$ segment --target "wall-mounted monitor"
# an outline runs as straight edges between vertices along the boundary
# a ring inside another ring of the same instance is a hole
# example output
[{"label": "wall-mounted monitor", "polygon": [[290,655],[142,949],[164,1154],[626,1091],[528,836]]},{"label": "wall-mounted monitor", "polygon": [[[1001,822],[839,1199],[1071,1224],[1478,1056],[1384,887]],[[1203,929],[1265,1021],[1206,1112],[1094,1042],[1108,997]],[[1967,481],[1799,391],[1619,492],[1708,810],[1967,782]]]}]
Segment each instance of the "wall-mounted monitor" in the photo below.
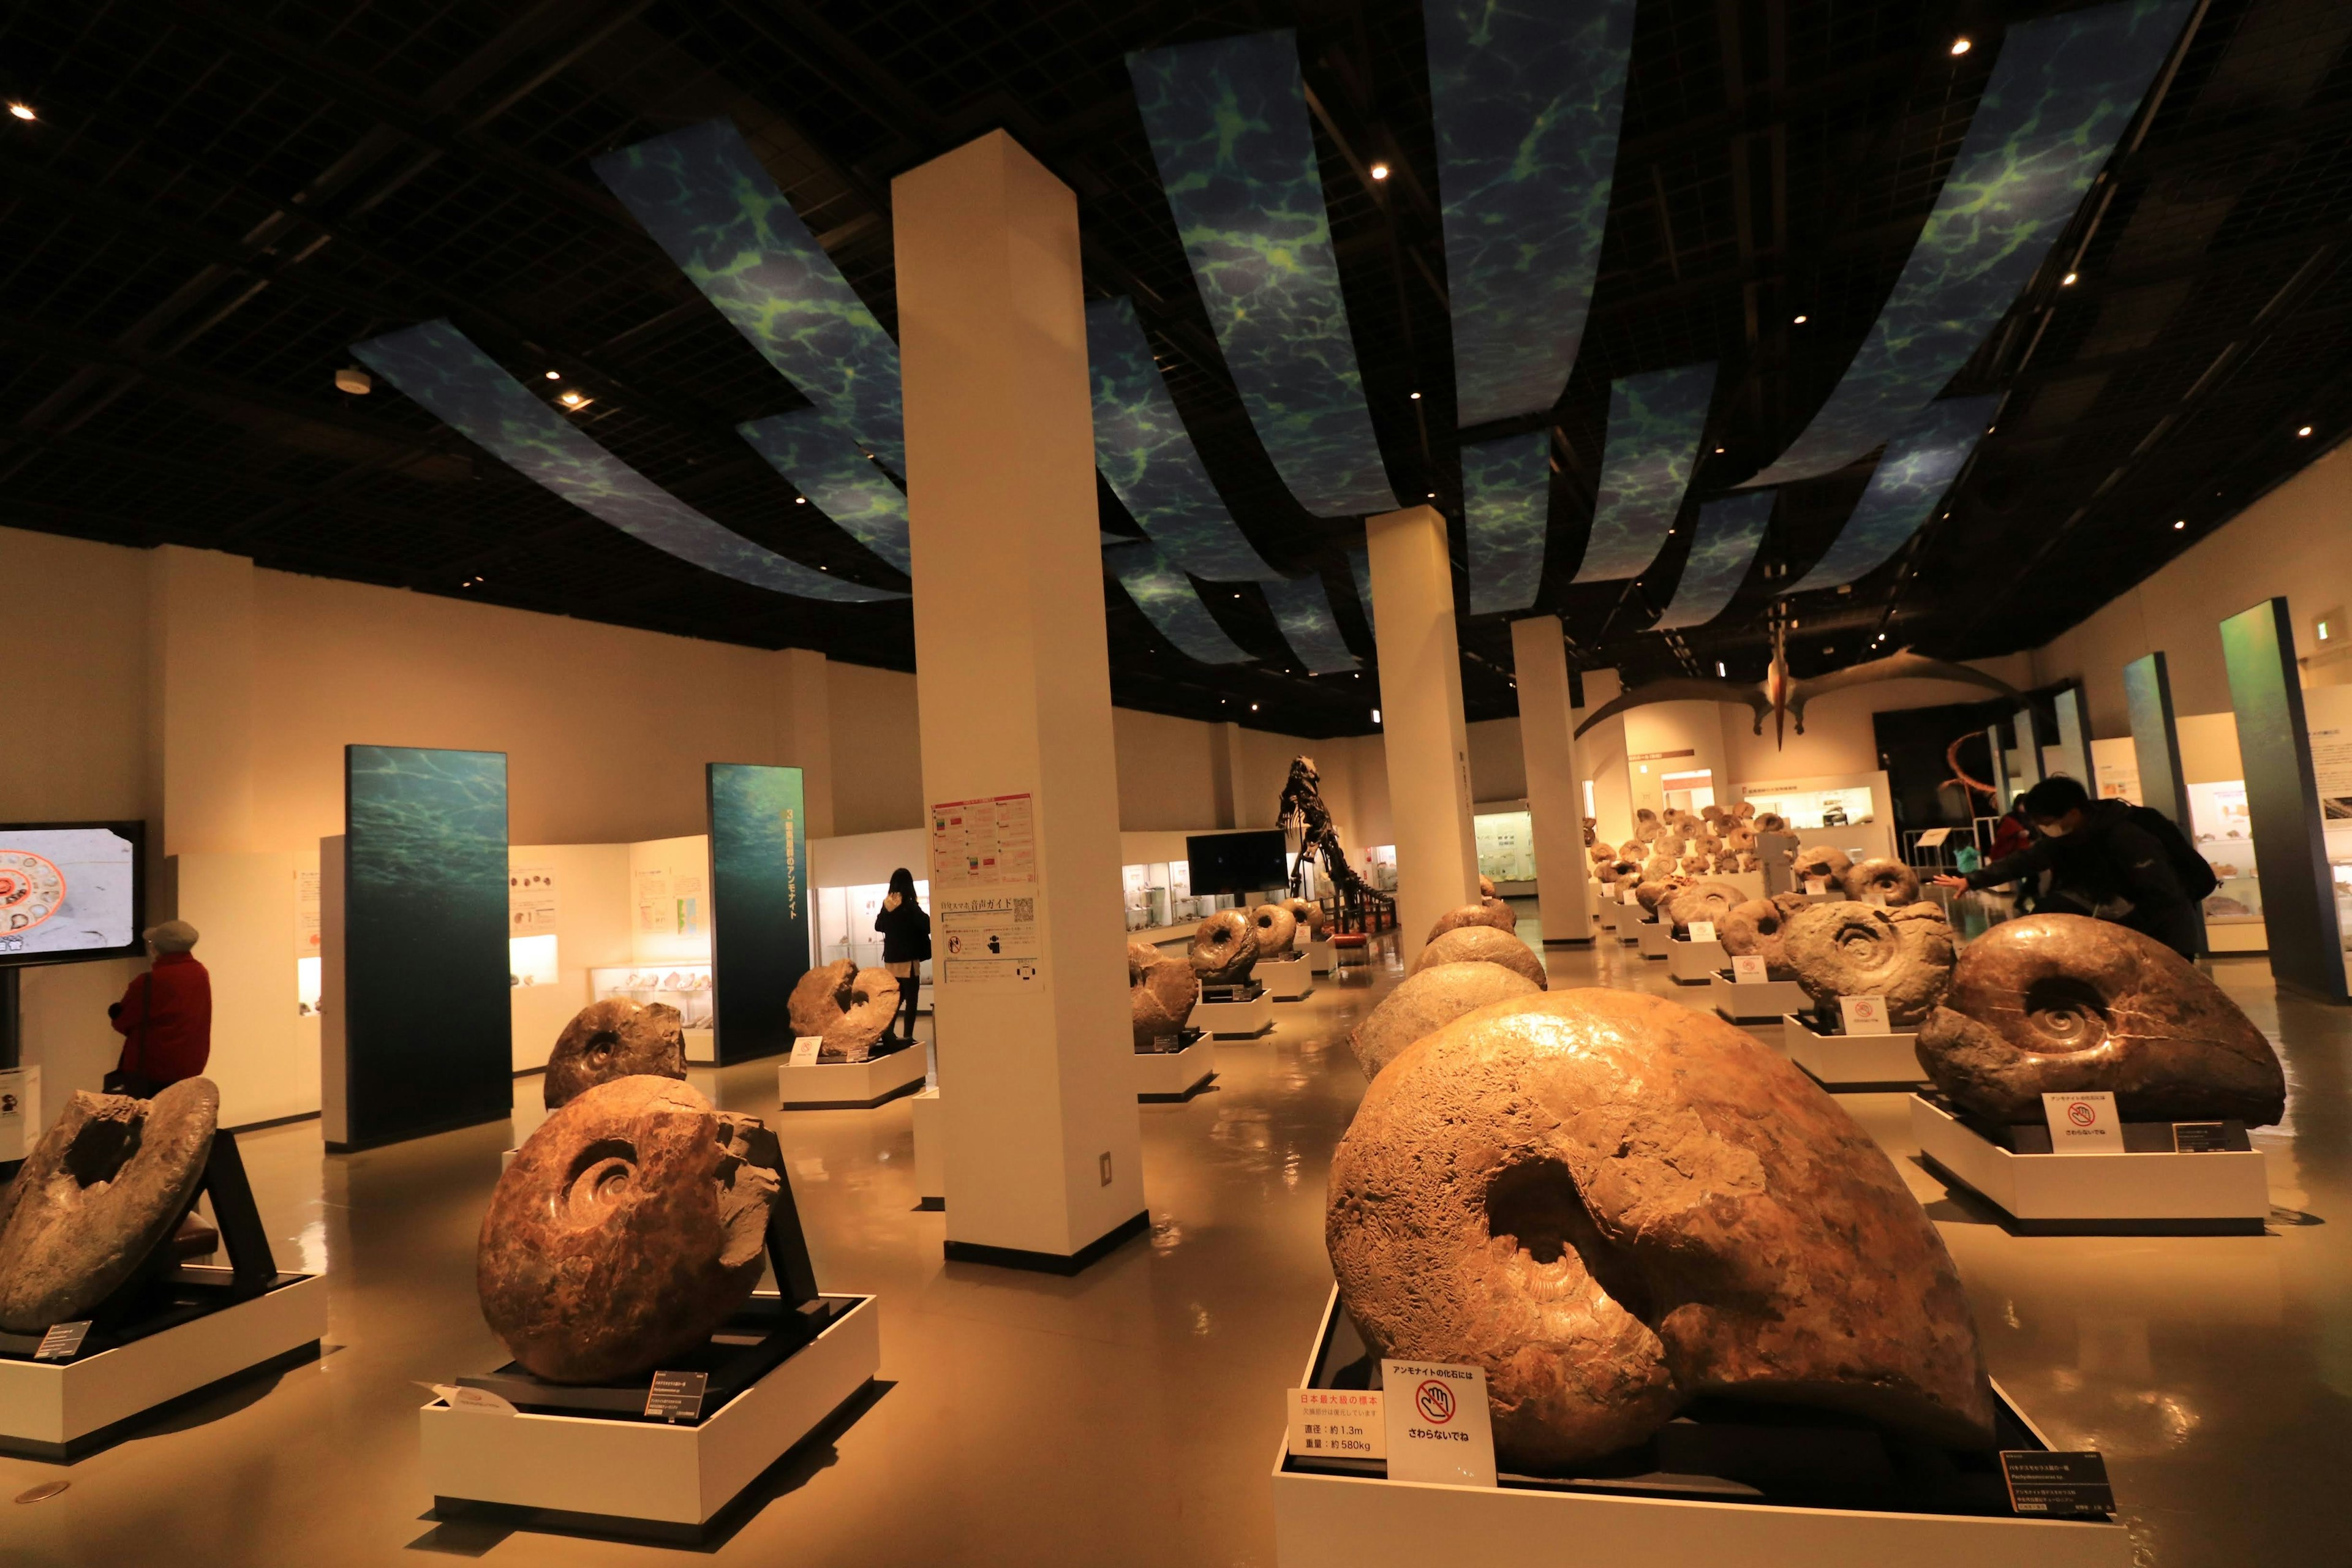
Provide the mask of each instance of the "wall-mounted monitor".
[{"label": "wall-mounted monitor", "polygon": [[1237,895],[1287,887],[1289,872],[1285,834],[1278,828],[1187,837],[1191,891],[1195,895]]},{"label": "wall-mounted monitor", "polygon": [[145,900],[144,823],[137,821],[0,824],[0,966],[45,964],[142,955]]}]

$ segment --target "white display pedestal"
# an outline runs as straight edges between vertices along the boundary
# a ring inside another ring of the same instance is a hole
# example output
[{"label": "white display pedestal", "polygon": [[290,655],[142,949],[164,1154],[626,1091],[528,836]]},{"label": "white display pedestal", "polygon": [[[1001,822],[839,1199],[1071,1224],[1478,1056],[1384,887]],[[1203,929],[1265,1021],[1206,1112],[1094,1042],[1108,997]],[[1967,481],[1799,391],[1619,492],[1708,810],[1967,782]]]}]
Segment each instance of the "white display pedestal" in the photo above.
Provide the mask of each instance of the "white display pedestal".
[{"label": "white display pedestal", "polygon": [[1630,945],[1638,942],[1641,931],[1647,919],[1640,905],[1618,905],[1615,932],[1620,942]]},{"label": "white display pedestal", "polygon": [[690,1027],[683,1029],[685,1058],[689,1066],[715,1067],[719,1065],[715,1039],[715,1030],[709,1027]]},{"label": "white display pedestal", "polygon": [[596,1525],[690,1541],[739,1493],[868,1382],[879,1370],[878,1308],[870,1297],[831,1297],[857,1303],[817,1336],[697,1426],[525,1412],[510,1415],[455,1409],[437,1398],[419,1411],[423,1471],[438,1513],[446,1518],[475,1503],[554,1514],[565,1526]]},{"label": "white display pedestal", "polygon": [[1259,961],[1254,971],[1254,977],[1265,984],[1271,998],[1277,1002],[1292,1002],[1304,999],[1313,992],[1313,974],[1307,956],[1295,952],[1280,959]]},{"label": "white display pedestal", "polygon": [[1669,940],[1667,958],[1670,977],[1680,984],[1701,985],[1710,984],[1717,971],[1729,967],[1730,958],[1719,941],[1697,942],[1684,938]]},{"label": "white display pedestal", "polygon": [[943,1208],[945,1200],[944,1114],[939,1089],[930,1086],[910,1099],[915,1168],[919,1205],[925,1208]]},{"label": "white display pedestal", "polygon": [[1826,1089],[1853,1092],[1909,1090],[1927,1080],[1916,1054],[1916,1030],[1873,1036],[1825,1035],[1816,1032],[1803,1016],[1792,1013],[1784,1016],[1783,1044],[1790,1058]]},{"label": "white display pedestal", "polygon": [[1916,1094],[1910,1100],[1911,1129],[1927,1163],[2010,1216],[2014,1229],[2033,1235],[2194,1235],[2261,1233],[2271,1212],[2264,1158],[2260,1151],[2129,1152],[2099,1155],[2016,1153],[1986,1139],[1939,1105]]},{"label": "white display pedestal", "polygon": [[1639,923],[1636,938],[1639,952],[1644,959],[1663,961],[1668,958],[1673,928],[1662,920],[1651,919]]},{"label": "white display pedestal", "polygon": [[1176,1052],[1134,1052],[1133,1078],[1139,1100],[1154,1101],[1182,1100],[1215,1075],[1214,1047],[1211,1037],[1203,1034],[1190,1045]]},{"label": "white display pedestal", "polygon": [[[1339,1474],[1292,1468],[1286,1443],[1278,1447],[1272,1477],[1277,1568],[1425,1568],[1435,1560],[1451,1568],[1518,1568],[1571,1561],[1656,1568],[1823,1568],[1827,1565],[1897,1565],[1907,1568],[2127,1568],[2134,1559],[2126,1529],[2114,1522],[1810,1508],[1516,1486],[1492,1488],[1397,1481],[1368,1474]],[[1336,1289],[1300,1384],[1309,1386],[1338,1303]]]},{"label": "white display pedestal", "polygon": [[1614,933],[1617,928],[1619,916],[1622,907],[1613,897],[1613,888],[1595,883],[1595,919],[1598,928],[1602,931]]},{"label": "white display pedestal", "polygon": [[[125,1436],[135,1423],[213,1385],[272,1366],[313,1358],[327,1327],[327,1288],[324,1277],[280,1275],[280,1282],[266,1293],[127,1343],[65,1363],[0,1359],[0,1451],[54,1460],[68,1459]],[[232,1270],[183,1265],[183,1278],[229,1286]]]},{"label": "white display pedestal", "polygon": [[1333,973],[1335,965],[1333,944],[1328,936],[1317,936],[1310,941],[1308,948],[1309,970],[1313,975],[1325,975]]},{"label": "white display pedestal", "polygon": [[887,1055],[858,1062],[821,1062],[798,1067],[787,1061],[778,1067],[780,1106],[784,1110],[870,1109],[901,1094],[912,1092],[926,1081],[926,1053],[918,1047],[905,1047]]},{"label": "white display pedestal", "polygon": [[1271,992],[1262,992],[1247,1002],[1199,1002],[1191,1015],[1190,1023],[1215,1039],[1252,1039],[1271,1030],[1274,1021]]},{"label": "white display pedestal", "polygon": [[1717,971],[1709,983],[1709,1003],[1720,1016],[1736,1023],[1775,1021],[1807,1005],[1811,999],[1794,980],[1772,980],[1753,984],[1738,983],[1725,971]]}]

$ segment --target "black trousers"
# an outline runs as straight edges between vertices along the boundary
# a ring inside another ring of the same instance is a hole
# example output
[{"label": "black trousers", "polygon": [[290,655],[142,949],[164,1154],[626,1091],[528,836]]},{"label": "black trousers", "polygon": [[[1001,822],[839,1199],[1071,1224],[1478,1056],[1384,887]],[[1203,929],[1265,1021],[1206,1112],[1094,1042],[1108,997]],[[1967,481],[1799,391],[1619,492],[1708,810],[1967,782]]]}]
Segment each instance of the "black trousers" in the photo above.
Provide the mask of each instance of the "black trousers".
[{"label": "black trousers", "polygon": [[919,974],[898,978],[898,984],[903,1012],[903,1037],[909,1041],[915,1037],[915,1026],[919,1009]]}]

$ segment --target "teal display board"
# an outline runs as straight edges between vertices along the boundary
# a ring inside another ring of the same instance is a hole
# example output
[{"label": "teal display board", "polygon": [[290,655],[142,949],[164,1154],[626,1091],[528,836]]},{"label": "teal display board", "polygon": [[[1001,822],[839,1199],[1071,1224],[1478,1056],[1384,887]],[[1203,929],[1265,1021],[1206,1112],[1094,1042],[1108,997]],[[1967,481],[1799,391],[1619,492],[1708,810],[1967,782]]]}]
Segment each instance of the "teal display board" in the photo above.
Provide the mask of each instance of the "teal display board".
[{"label": "teal display board", "polygon": [[2284,987],[2340,1004],[2348,1000],[2340,930],[2326,850],[2323,824],[2286,598],[2275,597],[2221,623],[2273,981]]},{"label": "teal display board", "polygon": [[810,966],[810,915],[803,771],[793,767],[712,763],[707,769],[712,878],[712,937],[716,1005],[716,1055],[722,1065],[789,1050],[793,1038],[788,1005],[793,989]]},{"label": "teal display board", "polygon": [[366,1147],[509,1117],[511,1107],[507,757],[502,753],[351,744],[346,749],[345,933],[345,1148]]},{"label": "teal display board", "polygon": [[[2123,672],[2129,723],[2134,745],[2141,804],[2161,813],[2187,834],[2194,833],[2188,814],[2186,786],[2165,653],[2158,650],[2126,665]],[[2204,934],[2200,904],[2199,952],[2210,952]]]}]

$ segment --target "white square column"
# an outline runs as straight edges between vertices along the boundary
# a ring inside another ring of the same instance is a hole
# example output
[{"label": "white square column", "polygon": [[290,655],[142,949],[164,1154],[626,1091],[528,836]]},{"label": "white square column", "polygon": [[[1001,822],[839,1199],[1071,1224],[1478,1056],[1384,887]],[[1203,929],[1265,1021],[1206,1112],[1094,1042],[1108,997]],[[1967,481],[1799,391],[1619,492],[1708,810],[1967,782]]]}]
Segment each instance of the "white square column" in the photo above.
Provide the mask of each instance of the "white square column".
[{"label": "white square column", "polygon": [[[949,1257],[1072,1270],[1145,1224],[1124,947],[1117,790],[1077,218],[1074,195],[1007,135],[994,132],[896,178],[893,195],[923,774],[928,803],[1002,802],[1027,828],[1034,859],[978,879],[945,866],[933,812],[932,895],[940,1089],[944,1115]],[[1034,922],[1004,947],[1034,954],[1034,963],[987,965],[950,952],[956,925],[982,898],[1034,899]]]},{"label": "white square column", "polygon": [[1590,942],[1592,930],[1587,893],[1590,861],[1584,847],[1582,797],[1572,737],[1573,722],[1562,628],[1558,616],[1543,616],[1513,621],[1511,630],[1528,795],[1534,842],[1541,927],[1545,942]]},{"label": "white square column", "polygon": [[1370,517],[1367,525],[1388,781],[1398,868],[1398,912],[1401,956],[1410,967],[1435,921],[1447,910],[1477,900],[1477,869],[1451,565],[1444,517],[1426,505]]}]

